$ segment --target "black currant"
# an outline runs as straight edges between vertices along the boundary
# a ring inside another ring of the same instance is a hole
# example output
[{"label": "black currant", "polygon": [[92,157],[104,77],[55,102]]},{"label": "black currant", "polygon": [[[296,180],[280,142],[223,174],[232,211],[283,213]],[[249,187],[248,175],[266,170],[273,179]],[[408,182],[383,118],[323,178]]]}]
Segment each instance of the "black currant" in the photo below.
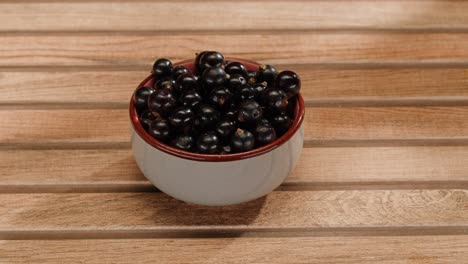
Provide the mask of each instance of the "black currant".
[{"label": "black currant", "polygon": [[237,89],[235,92],[235,98],[240,102],[248,100],[252,100],[255,98],[256,92],[252,86],[248,84],[246,84],[237,88]]},{"label": "black currant", "polygon": [[231,120],[233,120],[237,119],[238,113],[238,108],[237,103],[233,102],[231,102],[229,106],[226,109],[224,113],[225,117]]},{"label": "black currant", "polygon": [[224,62],[224,56],[220,53],[216,51],[207,51],[200,59],[200,65],[201,69],[207,69],[213,67],[219,67],[223,66]]},{"label": "black currant", "polygon": [[242,124],[253,124],[257,122],[262,118],[263,112],[261,107],[257,102],[253,100],[248,100],[250,101],[243,101],[239,107],[237,120]]},{"label": "black currant", "polygon": [[150,87],[145,86],[145,87],[138,88],[135,92],[133,102],[136,109],[138,113],[142,113],[146,108],[147,110],[148,102],[148,98],[154,91],[154,89]]},{"label": "black currant", "polygon": [[230,77],[228,80],[228,88],[233,92],[237,90],[237,88],[247,83],[247,81],[245,77],[239,74],[233,74],[235,75],[230,75]]},{"label": "black currant", "polygon": [[220,149],[219,141],[218,137],[215,132],[209,131],[211,132],[206,132],[200,135],[197,141],[197,151],[203,154],[214,154],[219,153]]},{"label": "black currant", "polygon": [[179,97],[180,103],[184,106],[185,106],[189,107],[193,109],[197,109],[200,105],[201,104],[203,99],[201,95],[195,91],[193,90],[188,90]]},{"label": "black currant", "polygon": [[185,74],[189,74],[191,73],[186,67],[182,65],[177,65],[179,66],[174,67],[172,73],[172,79],[175,80],[176,80],[181,76]]},{"label": "black currant", "polygon": [[209,91],[215,87],[222,86],[226,83],[227,77],[227,75],[225,71],[220,67],[212,67],[205,70],[200,80],[205,90],[205,91]]},{"label": "black currant", "polygon": [[152,123],[156,120],[156,117],[149,111],[145,111],[140,115],[139,119],[141,124],[146,131]]},{"label": "black currant", "polygon": [[232,97],[233,97],[231,92],[225,87],[220,86],[213,89],[208,96],[206,100],[207,102],[208,103],[218,109],[226,109],[231,101]]},{"label": "black currant", "polygon": [[177,148],[188,151],[192,149],[194,145],[194,139],[192,136],[184,134],[177,136],[171,143],[171,145]]},{"label": "black currant", "polygon": [[194,64],[195,68],[195,72],[200,75],[204,72],[203,71],[201,67],[201,59],[205,53],[209,52],[207,51],[202,51],[204,52],[197,53],[195,59]]},{"label": "black currant", "polygon": [[270,122],[267,118],[263,118],[259,120],[258,125],[272,126]]},{"label": "black currant", "polygon": [[148,101],[148,107],[154,114],[154,112],[158,113],[162,116],[167,116],[170,112],[176,105],[176,100],[173,95],[170,91],[165,89],[161,89],[154,92],[149,96]]},{"label": "black currant", "polygon": [[263,92],[263,101],[265,105],[270,111],[275,112],[280,112],[285,111],[288,105],[288,101],[287,96],[285,92],[279,89],[273,88],[269,88]]},{"label": "black currant", "polygon": [[200,91],[200,89],[198,81],[198,77],[190,73],[181,76],[176,80],[174,88],[175,88],[176,93],[181,94],[182,94],[187,91],[192,90]]},{"label": "black currant", "polygon": [[255,98],[259,100],[261,100],[263,95],[263,92],[267,89],[267,85],[269,85],[265,82],[261,82],[263,83],[257,83],[252,85],[252,86],[255,91]]},{"label": "black currant", "polygon": [[270,143],[276,140],[276,132],[274,128],[270,125],[262,124],[258,124],[255,130],[256,139],[256,143],[260,146],[262,146]]},{"label": "black currant", "polygon": [[301,82],[299,76],[295,73],[291,71],[283,71],[277,75],[275,82],[275,86],[280,89],[284,91],[287,95],[288,98],[291,98],[298,94],[300,90],[301,86]]},{"label": "black currant", "polygon": [[244,78],[248,75],[246,67],[241,63],[239,62],[231,62],[225,66],[225,72],[230,75],[234,75],[238,74],[243,76]]},{"label": "black currant", "polygon": [[169,139],[171,134],[171,130],[170,125],[168,121],[163,119],[159,119],[161,120],[155,120],[150,126],[148,130],[149,134],[155,138],[161,141],[165,142]]},{"label": "black currant", "polygon": [[170,91],[173,92],[174,90],[175,81],[172,78],[168,77],[166,78],[164,78],[157,81],[156,82],[154,86],[154,87],[156,90],[165,89]]},{"label": "black currant", "polygon": [[290,127],[292,123],[292,121],[290,117],[285,113],[284,112],[273,116],[270,119],[271,124],[275,129],[277,134],[280,135],[284,134]]},{"label": "black currant", "polygon": [[198,118],[198,124],[202,129],[211,128],[215,126],[215,125],[219,120],[221,115],[219,111],[209,105],[202,105],[198,110],[197,114]]},{"label": "black currant", "polygon": [[171,76],[172,70],[173,69],[171,61],[167,59],[163,58],[156,60],[154,64],[153,65],[153,70],[152,72],[156,79],[160,79]]},{"label": "black currant", "polygon": [[169,121],[173,128],[179,131],[188,132],[191,130],[196,117],[194,112],[193,112],[191,108],[187,107],[181,107],[177,109],[173,111],[173,112],[169,117]]},{"label": "black currant", "polygon": [[269,65],[261,65],[259,68],[257,81],[260,82],[266,82],[270,85],[272,85],[275,79],[278,74],[278,71],[273,66]]},{"label": "black currant", "polygon": [[253,134],[249,131],[238,128],[235,132],[231,138],[231,142],[232,150],[235,152],[241,152],[248,151],[254,148],[255,144],[255,139]]},{"label": "black currant", "polygon": [[232,152],[232,147],[230,145],[226,145],[222,147],[221,150],[221,154],[231,154]]},{"label": "black currant", "polygon": [[251,84],[257,83],[258,76],[258,72],[256,71],[248,71],[247,80],[248,83]]},{"label": "black currant", "polygon": [[221,121],[217,124],[215,129],[217,133],[222,140],[228,140],[232,135],[236,129],[236,122],[233,120],[227,119],[227,118]]}]

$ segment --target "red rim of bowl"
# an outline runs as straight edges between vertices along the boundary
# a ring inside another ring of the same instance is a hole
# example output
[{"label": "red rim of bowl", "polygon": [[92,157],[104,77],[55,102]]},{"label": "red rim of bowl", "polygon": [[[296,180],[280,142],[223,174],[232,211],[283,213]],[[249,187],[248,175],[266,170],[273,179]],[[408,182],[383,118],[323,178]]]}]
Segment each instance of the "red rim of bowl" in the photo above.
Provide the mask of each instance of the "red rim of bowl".
[{"label": "red rim of bowl", "polygon": [[[298,130],[303,122],[305,111],[305,107],[303,98],[300,93],[296,98],[296,103],[294,111],[294,118],[293,123],[289,130],[282,136],[271,143],[255,149],[245,152],[230,154],[204,154],[194,153],[178,149],[159,141],[148,134],[142,126],[139,121],[138,115],[134,106],[134,92],[130,101],[129,109],[130,119],[133,127],[137,134],[147,143],[159,150],[171,155],[190,160],[199,161],[221,162],[226,161],[232,161],[245,159],[261,155],[271,151],[288,141]],[[227,57],[226,60],[242,62],[249,70],[258,69],[259,63],[247,60]],[[174,66],[183,65],[193,71],[193,60],[185,60],[174,64]],[[137,88],[137,89],[148,84],[152,79],[153,75],[150,75],[141,82]]]}]

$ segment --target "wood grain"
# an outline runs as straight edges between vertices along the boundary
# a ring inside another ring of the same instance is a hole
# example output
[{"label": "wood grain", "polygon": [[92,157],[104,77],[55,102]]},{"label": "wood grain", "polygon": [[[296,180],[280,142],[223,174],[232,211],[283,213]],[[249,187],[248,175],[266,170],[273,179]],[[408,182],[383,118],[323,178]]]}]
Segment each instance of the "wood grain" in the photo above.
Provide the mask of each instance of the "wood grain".
[{"label": "wood grain", "polygon": [[314,140],[352,140],[361,139],[365,140],[370,139],[376,140],[393,139],[424,139],[437,137],[444,138],[464,137],[468,135],[468,107],[365,107],[329,108],[307,107],[305,133],[307,139]]},{"label": "wood grain", "polygon": [[3,231],[9,234],[13,232],[67,232],[71,231],[96,232],[163,232],[171,230],[186,231],[212,231],[218,229],[228,231],[270,230],[302,228],[308,230],[334,228],[369,228],[426,227],[430,228],[445,227],[461,227],[460,231],[465,230],[468,219],[466,212],[468,204],[468,190],[371,190],[349,191],[282,191],[274,192],[263,198],[239,205],[223,207],[209,207],[186,204],[161,193],[125,193],[79,194],[75,193],[63,194],[0,194],[0,238]]},{"label": "wood grain", "polygon": [[461,63],[466,65],[468,61],[468,33],[386,33],[372,32],[368,33],[348,32],[281,32],[245,33],[237,32],[229,34],[216,34],[212,33],[202,34],[174,34],[170,33],[154,34],[134,34],[124,35],[107,33],[97,34],[26,34],[22,35],[6,34],[0,37],[0,67],[23,66],[81,66],[144,67],[149,69],[156,58],[167,57],[175,61],[193,58],[195,53],[204,50],[218,50],[228,56],[252,59],[261,63],[282,64],[398,64]]},{"label": "wood grain", "polygon": [[91,240],[0,241],[0,253],[3,263],[64,263],[113,263],[152,263],[156,261],[164,263],[217,263],[254,263],[292,263],[292,258],[294,263],[325,263],[366,263],[370,264],[379,263],[461,263],[467,259],[468,236],[404,236],[400,237],[318,237],[244,238],[206,239],[151,239]]},{"label": "wood grain", "polygon": [[[292,65],[287,67],[297,72],[302,80],[302,93],[307,102],[312,102],[343,100],[391,100],[395,101],[409,99],[433,100],[442,101],[448,99],[466,98],[468,94],[468,69],[446,68],[436,69],[321,69],[316,67],[296,65]],[[130,92],[149,74],[147,70],[140,70],[136,69],[131,71],[104,71],[100,70],[92,71],[0,71],[0,103],[6,104],[23,103],[21,104],[40,103],[115,103],[124,104],[128,103]],[[34,89],[25,89],[30,86]],[[282,69],[286,69],[283,65]]]},{"label": "wood grain", "polygon": [[[421,140],[434,138],[439,139],[453,139],[466,138],[468,134],[468,107],[307,107],[304,127],[306,141],[347,140],[408,140],[417,139]],[[95,110],[73,109],[54,109],[52,110],[7,110],[0,111],[0,144],[6,147],[10,144],[37,143],[86,143],[107,142],[120,143],[129,141],[129,125],[128,109],[103,109]]]},{"label": "wood grain", "polygon": [[35,142],[62,143],[66,142],[71,143],[94,142],[128,142],[130,137],[129,130],[129,123],[128,110],[82,110],[20,110],[0,111],[0,140],[1,144],[5,144],[25,142],[33,143]]},{"label": "wood grain", "polygon": [[[9,23],[0,23],[0,30],[9,31],[41,31],[66,30],[70,31],[91,30],[128,31],[149,30],[153,31],[208,30],[249,30],[253,29],[282,30],[331,29],[337,28],[350,29],[356,28],[395,29],[466,29],[468,19],[465,15],[468,11],[468,4],[464,2],[436,1],[368,1],[273,1],[267,5],[260,1],[242,1],[234,3],[229,1],[217,1],[215,5],[210,1],[195,2],[187,1],[166,1],[135,3],[126,2],[112,3],[77,2],[67,3],[4,3],[0,9],[0,16]],[[223,15],[227,9],[232,15]]]},{"label": "wood grain", "polygon": [[[407,185],[441,188],[450,183],[461,188],[467,184],[466,173],[468,169],[468,146],[458,147],[395,147],[305,148],[297,167],[283,185],[293,185],[306,188],[308,186],[325,189],[338,185],[342,187],[349,185],[353,188],[358,188],[357,184],[371,187],[376,185],[380,188],[388,188],[401,187]],[[34,192],[41,191],[58,192],[73,188],[74,191],[115,191],[119,190],[136,191],[143,187],[151,188],[150,184],[143,176],[136,165],[131,150],[126,149],[98,150],[6,150],[0,151],[0,192]]]}]

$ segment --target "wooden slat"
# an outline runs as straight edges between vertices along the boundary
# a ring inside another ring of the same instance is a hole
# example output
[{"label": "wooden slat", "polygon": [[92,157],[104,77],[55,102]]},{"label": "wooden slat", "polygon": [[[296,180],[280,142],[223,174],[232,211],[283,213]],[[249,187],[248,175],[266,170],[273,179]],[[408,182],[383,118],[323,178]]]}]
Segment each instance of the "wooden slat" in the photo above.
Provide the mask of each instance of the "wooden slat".
[{"label": "wooden slat", "polygon": [[466,137],[468,134],[468,107],[360,107],[338,108],[320,108],[308,107],[306,114],[306,120],[305,133],[307,139],[328,140],[352,140],[361,139],[365,140],[370,139],[376,140],[393,139],[412,139],[416,138],[421,139],[439,137],[443,138],[460,137]]},{"label": "wooden slat", "polygon": [[0,72],[0,98],[3,103],[26,102],[44,102],[67,103],[84,103],[88,102],[97,103],[128,103],[131,93],[143,79],[149,75],[149,70],[147,71],[103,71],[37,72]]},{"label": "wooden slat", "polygon": [[[389,185],[397,183],[401,186],[407,184],[431,184],[435,187],[441,188],[443,183],[451,183],[455,186],[466,186],[466,173],[468,169],[468,146],[460,147],[395,147],[305,148],[298,166],[286,181],[286,185],[295,184],[318,186],[325,184],[352,184],[373,185],[378,184]],[[105,190],[114,190],[127,186],[131,191],[142,185],[150,186],[136,166],[131,149],[112,149],[110,150],[6,150],[0,151],[0,192],[27,190],[31,192],[43,190],[39,187],[50,187],[48,191],[59,191],[63,188],[76,187],[78,191],[88,188],[97,191],[104,187],[111,186]],[[328,185],[321,188],[331,187]]]},{"label": "wooden slat", "polygon": [[[398,100],[408,98],[419,98],[423,100],[453,98],[468,97],[468,69],[458,69],[454,68],[444,69],[323,69],[304,66],[292,65],[287,67],[297,72],[302,80],[302,93],[307,101],[313,100],[360,99],[379,99]],[[129,93],[149,74],[148,70],[137,70],[131,71],[68,71],[64,72],[56,71],[31,72],[26,71],[0,72],[0,83],[1,103],[98,103],[128,103]],[[27,90],[26,87],[34,87]]]},{"label": "wooden slat", "polygon": [[195,53],[204,50],[218,50],[228,56],[246,58],[263,63],[282,64],[301,64],[316,63],[327,64],[346,63],[350,64],[369,63],[379,64],[386,63],[468,63],[468,33],[413,33],[415,34],[369,32],[365,33],[349,32],[299,32],[278,33],[274,32],[262,32],[264,33],[200,34],[147,34],[142,35],[134,34],[125,35],[105,33],[101,34],[79,34],[75,35],[47,34],[27,34],[23,35],[9,34],[0,37],[0,66],[6,67],[35,65],[40,66],[74,65],[87,66],[109,66],[132,67],[137,66],[149,68],[156,58],[165,57],[176,60],[193,58]]},{"label": "wooden slat", "polygon": [[90,232],[114,232],[118,230],[132,232],[162,232],[171,230],[186,231],[196,231],[220,229],[235,231],[251,231],[301,228],[305,231],[322,230],[329,228],[376,228],[421,227],[433,228],[460,227],[460,231],[465,230],[468,219],[466,211],[468,204],[468,190],[371,190],[349,191],[282,191],[274,192],[263,198],[240,205],[221,207],[208,207],[185,204],[162,193],[118,193],[84,194],[80,193],[60,194],[0,194],[0,238],[2,233],[11,235],[15,232],[63,232],[81,231]]},{"label": "wooden slat", "polygon": [[[439,139],[464,138],[468,135],[468,107],[323,107],[308,107],[306,111],[305,126],[306,141],[339,140],[389,140],[428,139],[435,138]],[[0,144],[4,146],[9,144],[24,143],[82,143],[105,142],[129,142],[129,124],[128,109],[103,109],[93,110],[71,109],[54,109],[52,110],[0,110]]]},{"label": "wooden slat", "polygon": [[370,264],[381,263],[463,263],[468,257],[468,236],[419,236],[381,237],[316,237],[294,238],[287,237],[275,238],[242,238],[208,239],[133,239],[111,240],[90,240],[0,241],[0,253],[3,263],[93,263],[155,263],[155,261],[163,263],[189,263],[217,264],[221,262],[226,263],[292,263],[331,263],[365,263]]},{"label": "wooden slat", "polygon": [[[166,1],[135,3],[131,2],[107,3],[80,2],[68,3],[15,3],[1,4],[0,15],[7,23],[0,24],[0,30],[12,31],[25,30],[115,30],[237,30],[262,29],[294,30],[332,28],[419,29],[459,28],[467,29],[468,19],[465,15],[468,11],[468,4],[464,2],[436,1],[292,1],[285,2],[272,1],[267,4],[258,1],[239,1],[234,3],[229,1],[217,1],[215,6],[211,1],[194,2],[190,1]],[[226,10],[235,15],[224,16]]]},{"label": "wooden slat", "polygon": [[8,110],[0,111],[0,143],[6,144],[26,142],[31,143],[38,142],[61,143],[106,142],[129,142],[130,133],[129,135],[130,123],[128,110],[114,110],[110,109],[100,110],[79,110]]}]

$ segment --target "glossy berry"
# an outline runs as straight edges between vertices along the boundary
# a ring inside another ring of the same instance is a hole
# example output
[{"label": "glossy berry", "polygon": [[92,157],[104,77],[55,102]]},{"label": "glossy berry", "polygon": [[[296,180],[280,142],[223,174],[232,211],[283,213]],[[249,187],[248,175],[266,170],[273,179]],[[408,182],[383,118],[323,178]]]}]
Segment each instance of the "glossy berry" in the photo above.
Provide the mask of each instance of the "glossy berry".
[{"label": "glossy berry", "polygon": [[253,88],[255,92],[255,98],[259,100],[261,100],[262,97],[264,92],[267,88],[267,83],[265,82],[261,83],[257,83],[252,85]]},{"label": "glossy berry", "polygon": [[221,148],[221,153],[219,154],[231,154],[232,152],[232,147],[230,145],[226,145]]},{"label": "glossy berry", "polygon": [[185,74],[190,74],[190,72],[185,66],[179,65],[175,67],[174,67],[172,71],[172,79],[175,80],[176,80],[181,76]]},{"label": "glossy berry", "polygon": [[169,77],[165,78],[164,78],[157,81],[156,82],[154,86],[155,89],[157,90],[164,89],[168,90],[172,92],[174,91],[174,87],[175,83],[173,79]]},{"label": "glossy berry", "polygon": [[258,76],[258,72],[256,71],[248,71],[247,80],[248,83],[251,84],[257,83]]},{"label": "glossy berry", "polygon": [[156,120],[156,118],[150,111],[146,111],[142,113],[139,118],[141,124],[146,131],[152,123]]},{"label": "glossy berry", "polygon": [[214,154],[219,153],[220,149],[220,144],[218,137],[215,132],[206,132],[202,134],[198,137],[197,144],[197,151],[203,154]]},{"label": "glossy berry", "polygon": [[270,85],[272,85],[275,79],[278,74],[278,71],[273,66],[269,65],[261,65],[259,68],[257,81],[260,82],[266,82]]},{"label": "glossy berry", "polygon": [[194,122],[196,117],[194,112],[193,112],[191,108],[187,107],[181,107],[177,109],[173,111],[173,112],[169,117],[169,121],[172,127],[178,131],[181,131],[186,132],[190,131]]},{"label": "glossy berry", "polygon": [[152,72],[156,79],[160,79],[171,76],[172,70],[172,64],[170,60],[163,58],[156,60],[154,64],[153,65],[153,70]]},{"label": "glossy berry", "polygon": [[194,75],[190,73],[181,76],[176,80],[175,85],[175,90],[177,94],[182,94],[187,91],[192,90],[200,91],[199,87],[198,78]]},{"label": "glossy berry", "polygon": [[206,91],[209,91],[215,87],[222,86],[226,83],[227,77],[226,72],[220,67],[213,67],[205,70],[201,78],[201,82],[203,86]]},{"label": "glossy berry", "polygon": [[197,114],[198,120],[198,124],[202,129],[210,128],[214,127],[217,122],[219,121],[220,117],[220,112],[211,106],[209,105],[202,105],[198,110]]},{"label": "glossy berry", "polygon": [[256,101],[252,100],[248,101],[243,101],[239,107],[238,117],[237,120],[241,123],[247,124],[251,124],[255,123],[261,119],[263,114],[262,108],[261,107]]},{"label": "glossy berry", "polygon": [[265,105],[270,111],[275,112],[280,112],[285,111],[288,105],[288,99],[286,93],[284,93],[284,91],[274,88],[269,88],[263,92],[263,101]]},{"label": "glossy berry", "polygon": [[272,126],[270,122],[267,118],[263,118],[258,121],[258,125],[261,125]]},{"label": "glossy berry", "polygon": [[204,52],[196,53],[196,56],[194,62],[195,69],[195,73],[200,75],[201,73],[202,75],[203,71],[201,68],[201,59],[206,52],[207,54],[207,51],[202,51]]},{"label": "glossy berry", "polygon": [[168,121],[163,119],[159,119],[161,120],[155,120],[150,126],[148,130],[148,133],[155,138],[161,141],[166,141],[170,138],[171,130],[170,125]]},{"label": "glossy berry", "polygon": [[262,146],[270,143],[276,140],[276,132],[274,128],[270,125],[263,124],[259,124],[255,129],[255,133],[256,137],[255,137],[257,145]]},{"label": "glossy berry", "polygon": [[190,135],[183,134],[178,136],[171,142],[171,145],[177,148],[188,151],[192,149],[194,146],[194,138]]},{"label": "glossy berry", "polygon": [[225,109],[229,104],[230,103],[233,96],[232,93],[226,88],[221,86],[213,89],[210,93],[207,98],[207,103],[208,103],[218,109]]},{"label": "glossy berry", "polygon": [[182,94],[179,99],[181,104],[184,106],[186,106],[193,109],[197,109],[201,104],[203,99],[201,95],[195,91],[193,90],[189,90]]},{"label": "glossy berry", "polygon": [[232,120],[228,119],[224,119],[217,124],[215,129],[219,137],[223,140],[228,140],[232,135],[236,129],[236,122]]},{"label": "glossy berry", "polygon": [[231,103],[227,108],[224,113],[224,116],[229,119],[232,120],[236,120],[238,115],[238,107],[236,102],[231,102]]},{"label": "glossy berry", "polygon": [[291,118],[285,113],[283,112],[270,118],[271,125],[275,128],[277,134],[280,135],[284,134],[291,126],[292,122]]},{"label": "glossy berry", "polygon": [[245,66],[242,63],[238,62],[231,62],[225,66],[225,72],[230,75],[242,75],[243,77],[247,77],[247,70]]},{"label": "glossy berry", "polygon": [[241,152],[248,151],[254,148],[255,144],[255,139],[253,134],[247,130],[245,130],[238,128],[235,132],[231,138],[231,142],[232,150],[235,152]]},{"label": "glossy berry", "polygon": [[237,89],[235,92],[235,96],[236,100],[240,102],[248,100],[253,100],[255,97],[256,92],[252,86],[248,84],[246,84],[237,88]]},{"label": "glossy berry", "polygon": [[176,105],[176,100],[173,95],[170,91],[165,89],[161,89],[154,92],[149,96],[148,101],[148,107],[152,112],[156,112],[162,116],[167,116],[170,112]]},{"label": "glossy berry", "polygon": [[136,109],[138,113],[142,113],[146,108],[147,110],[147,102],[149,97],[154,91],[154,89],[150,87],[144,86],[146,87],[142,87],[136,90],[135,93],[133,102]]},{"label": "glossy berry", "polygon": [[245,77],[239,74],[233,74],[235,75],[230,75],[230,77],[228,80],[228,88],[233,92],[237,90],[237,88],[247,83],[247,81]]},{"label": "glossy berry", "polygon": [[202,57],[200,59],[200,68],[203,69],[207,69],[213,67],[219,67],[223,66],[224,62],[224,57],[221,53],[214,51],[209,51],[205,53],[204,53]]},{"label": "glossy berry", "polygon": [[286,93],[288,98],[292,98],[293,97],[299,93],[301,87],[301,83],[300,79],[297,74],[291,71],[284,71],[280,73],[279,73],[275,81],[275,86],[280,89],[284,91]]}]

